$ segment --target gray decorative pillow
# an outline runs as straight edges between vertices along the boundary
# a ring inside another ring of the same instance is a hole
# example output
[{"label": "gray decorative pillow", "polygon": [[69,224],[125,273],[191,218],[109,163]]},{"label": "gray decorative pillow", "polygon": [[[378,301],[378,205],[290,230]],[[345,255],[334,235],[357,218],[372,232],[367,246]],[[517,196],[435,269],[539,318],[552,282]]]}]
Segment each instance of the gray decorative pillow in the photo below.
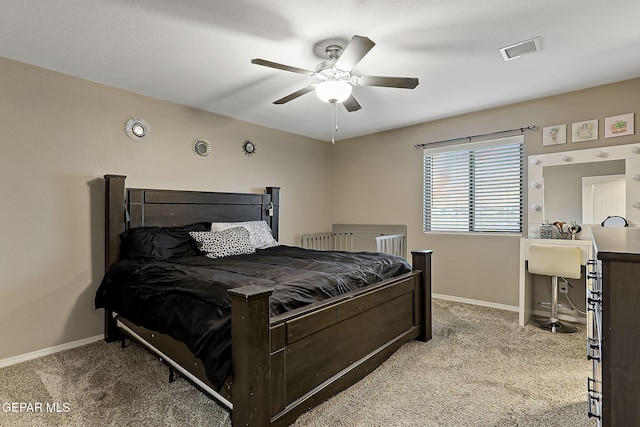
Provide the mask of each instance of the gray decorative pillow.
[{"label": "gray decorative pillow", "polygon": [[217,258],[229,256],[255,253],[255,249],[249,238],[249,231],[243,227],[236,227],[217,232],[189,232],[189,235],[195,240],[200,251],[205,252],[205,256],[212,258]]},{"label": "gray decorative pillow", "polygon": [[211,224],[211,231],[221,231],[235,227],[243,227],[248,230],[251,242],[256,249],[262,249],[280,245],[272,235],[272,231],[268,225],[263,219],[259,221],[229,222],[215,222]]}]

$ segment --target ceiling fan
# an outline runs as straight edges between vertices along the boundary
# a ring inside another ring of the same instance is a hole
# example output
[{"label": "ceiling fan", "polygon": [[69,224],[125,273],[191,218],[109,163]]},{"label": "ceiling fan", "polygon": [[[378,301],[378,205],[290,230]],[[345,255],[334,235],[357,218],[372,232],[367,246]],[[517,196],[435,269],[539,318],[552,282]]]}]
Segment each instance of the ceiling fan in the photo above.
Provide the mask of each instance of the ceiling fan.
[{"label": "ceiling fan", "polygon": [[412,89],[416,87],[419,83],[417,78],[399,77],[365,76],[352,74],[352,70],[376,44],[367,37],[354,35],[344,48],[339,41],[331,40],[317,43],[316,47],[326,44],[325,51],[329,59],[317,64],[314,71],[286,65],[258,58],[252,59],[250,63],[318,78],[318,83],[312,84],[273,102],[275,104],[283,104],[314,90],[320,99],[333,104],[342,103],[349,112],[357,111],[362,108],[352,93],[352,86],[373,86]]}]

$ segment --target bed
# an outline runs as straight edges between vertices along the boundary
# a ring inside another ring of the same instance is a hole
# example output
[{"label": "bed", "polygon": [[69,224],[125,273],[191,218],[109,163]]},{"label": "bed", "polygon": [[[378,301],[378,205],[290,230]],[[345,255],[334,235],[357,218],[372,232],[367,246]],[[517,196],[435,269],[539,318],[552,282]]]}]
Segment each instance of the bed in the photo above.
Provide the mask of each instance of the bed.
[{"label": "bed", "polygon": [[[105,175],[105,277],[119,277],[120,283],[129,280],[123,264],[130,263],[136,269],[169,285],[180,284],[184,275],[191,283],[210,274],[202,269],[213,268],[218,276],[231,276],[234,284],[215,291],[216,297],[228,301],[228,307],[220,305],[230,320],[224,324],[228,331],[228,363],[212,364],[208,352],[194,344],[194,339],[164,327],[168,318],[185,316],[143,305],[157,297],[145,294],[134,302],[125,304],[123,294],[130,292],[123,284],[111,299],[103,298],[98,306],[105,309],[105,339],[109,342],[130,338],[141,344],[168,365],[172,376],[177,372],[229,410],[234,426],[290,425],[302,413],[348,387],[379,366],[405,342],[416,339],[423,341],[431,340],[431,250],[412,251],[412,267],[393,266],[383,273],[379,273],[379,256],[369,253],[356,254],[353,263],[376,265],[374,273],[379,278],[364,286],[351,286],[349,273],[333,262],[338,253],[312,253],[313,272],[305,279],[309,283],[323,280],[325,269],[340,273],[342,292],[323,291],[326,295],[319,299],[307,300],[307,284],[299,286],[299,279],[289,275],[288,270],[301,263],[299,252],[305,249],[277,245],[258,250],[254,253],[210,260],[203,256],[161,261],[150,266],[147,262],[122,260],[132,249],[123,243],[130,234],[144,229],[185,227],[196,234],[214,222],[265,221],[275,242],[279,232],[279,187],[267,187],[264,194],[208,192],[127,188],[123,175]],[[179,300],[158,303],[176,309],[192,300]],[[265,279],[267,271],[279,278],[272,287]],[[302,288],[304,298],[290,297],[286,290],[290,286],[299,295]],[[157,314],[156,324],[144,316],[144,312]],[[201,285],[196,292],[215,292],[207,285]],[[253,278],[245,281],[236,280],[239,275]],[[245,261],[254,267],[239,266]],[[191,311],[200,313],[194,305]]]}]

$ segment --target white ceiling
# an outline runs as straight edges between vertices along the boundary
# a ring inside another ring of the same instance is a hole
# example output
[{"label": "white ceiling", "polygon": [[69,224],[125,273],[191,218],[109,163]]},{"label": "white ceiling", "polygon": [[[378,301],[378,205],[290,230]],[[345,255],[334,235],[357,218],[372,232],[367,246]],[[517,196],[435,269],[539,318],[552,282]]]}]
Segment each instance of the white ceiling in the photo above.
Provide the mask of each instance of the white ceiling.
[{"label": "white ceiling", "polygon": [[[376,87],[354,87],[354,96],[364,108],[352,113],[340,107],[338,140],[460,114],[623,80],[640,76],[640,0],[399,0],[387,1],[339,0],[305,1],[295,0],[2,0],[0,10],[0,56],[31,64],[112,86],[286,131],[324,140],[331,138],[331,107],[310,93],[281,106],[271,102],[314,82],[315,78],[251,64],[254,57],[312,70],[320,60],[312,51],[316,41],[337,37],[349,40],[353,34],[368,36],[377,44],[354,69],[354,73],[364,75],[419,77],[420,84],[413,90]],[[504,62],[498,48],[538,36],[542,38],[542,51]],[[126,117],[137,115],[136,110],[125,113]]]}]

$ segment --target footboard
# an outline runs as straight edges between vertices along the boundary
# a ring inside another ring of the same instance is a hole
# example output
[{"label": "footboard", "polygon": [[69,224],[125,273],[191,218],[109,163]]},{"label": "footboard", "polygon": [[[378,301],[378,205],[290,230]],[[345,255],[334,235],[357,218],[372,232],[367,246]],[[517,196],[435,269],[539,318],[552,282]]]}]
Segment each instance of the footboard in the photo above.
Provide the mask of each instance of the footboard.
[{"label": "footboard", "polygon": [[412,339],[429,340],[431,336],[431,280],[430,263],[431,251],[413,251],[414,271],[349,294],[327,300],[269,319],[269,298],[271,291],[255,286],[229,290],[232,301],[233,375],[232,399],[233,403],[233,426],[289,425],[302,413],[350,386],[376,368],[404,343]]}]

